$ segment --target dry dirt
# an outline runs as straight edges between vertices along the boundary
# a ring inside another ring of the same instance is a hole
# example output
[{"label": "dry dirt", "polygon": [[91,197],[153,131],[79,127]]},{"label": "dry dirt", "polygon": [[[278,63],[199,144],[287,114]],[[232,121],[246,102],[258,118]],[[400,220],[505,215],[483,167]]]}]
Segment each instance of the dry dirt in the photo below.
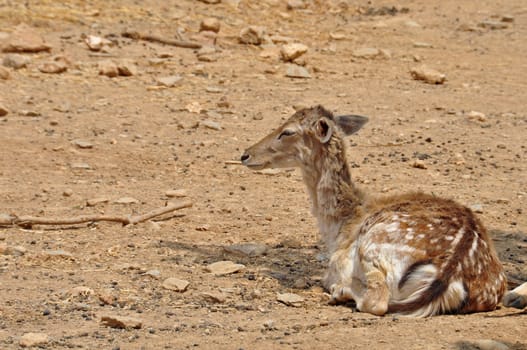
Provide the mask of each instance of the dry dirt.
[{"label": "dry dirt", "polygon": [[[352,306],[329,306],[319,283],[323,270],[314,219],[310,216],[308,200],[298,171],[255,173],[234,163],[245,149],[294,112],[294,107],[322,104],[335,112],[369,115],[371,122],[350,140],[349,155],[355,181],[368,192],[392,194],[416,189],[455,199],[477,210],[493,235],[512,287],[527,279],[526,201],[527,117],[527,4],[522,0],[482,1],[305,1],[306,7],[288,10],[285,1],[224,0],[218,5],[189,0],[155,1],[0,1],[0,30],[10,34],[20,22],[33,27],[53,47],[50,53],[26,54],[32,59],[27,68],[11,70],[9,80],[0,80],[0,103],[10,111],[0,119],[0,213],[61,217],[89,214],[138,214],[165,205],[168,190],[184,190],[194,205],[157,220],[126,228],[114,223],[64,226],[0,227],[0,241],[5,251],[0,257],[0,349],[18,348],[21,336],[30,331],[49,335],[45,348],[134,349],[326,349],[471,349],[478,340],[495,339],[514,349],[527,348],[527,316],[525,311],[503,308],[487,313],[415,319],[376,317],[354,311]],[[276,48],[238,43],[239,31],[249,25],[265,26],[269,35],[289,37],[310,47],[303,57],[311,79],[290,79]],[[217,51],[199,62],[196,50],[124,38],[120,34],[127,29],[158,33],[173,40],[178,32],[189,40],[210,40],[198,31],[202,18],[216,17],[222,26],[216,39]],[[137,65],[137,74],[112,78],[98,74],[98,61],[129,59]],[[445,84],[433,85],[412,79],[410,69],[424,64],[447,75]],[[254,257],[231,254],[223,248],[248,241],[268,245],[268,253]],[[101,324],[101,316],[131,316],[143,322],[140,329],[114,329]],[[204,270],[208,264],[226,259],[246,265],[240,272],[218,277]],[[71,63],[66,73],[44,74],[36,68],[55,55],[64,55]],[[90,52],[83,40],[86,35],[104,36],[117,43],[105,53]],[[277,293],[292,292],[306,299],[298,308],[277,302]],[[163,289],[163,281],[171,276],[190,282],[186,292]],[[179,74],[183,80],[170,89],[157,85],[155,78]],[[354,50],[366,47],[382,49],[379,57],[353,57]],[[109,201],[88,207],[87,200],[104,197]],[[139,200],[134,204],[114,203],[125,196]],[[76,139],[91,143],[93,148],[78,148]],[[206,121],[219,123],[221,130],[209,129]],[[143,273],[149,270],[159,270],[159,277]]]}]

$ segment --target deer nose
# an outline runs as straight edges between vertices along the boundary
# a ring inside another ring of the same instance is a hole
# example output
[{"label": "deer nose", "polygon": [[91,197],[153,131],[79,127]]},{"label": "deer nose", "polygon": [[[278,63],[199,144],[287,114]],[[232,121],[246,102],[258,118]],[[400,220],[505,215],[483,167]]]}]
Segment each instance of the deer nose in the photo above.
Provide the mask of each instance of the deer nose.
[{"label": "deer nose", "polygon": [[241,159],[240,157],[242,163],[246,162],[250,157],[250,156],[246,151],[241,157]]}]

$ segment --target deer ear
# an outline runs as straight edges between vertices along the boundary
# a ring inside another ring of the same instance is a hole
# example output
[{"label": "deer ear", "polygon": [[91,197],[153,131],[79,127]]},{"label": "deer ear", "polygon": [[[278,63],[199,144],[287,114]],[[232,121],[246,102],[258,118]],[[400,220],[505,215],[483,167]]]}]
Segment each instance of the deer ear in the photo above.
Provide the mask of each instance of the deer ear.
[{"label": "deer ear", "polygon": [[362,128],[363,125],[369,120],[368,117],[361,116],[357,115],[345,115],[336,117],[336,123],[340,128],[346,135],[351,135],[355,133]]},{"label": "deer ear", "polygon": [[333,131],[333,129],[331,125],[325,118],[321,118],[316,122],[315,127],[315,134],[322,144],[327,143],[330,139],[332,135]]}]

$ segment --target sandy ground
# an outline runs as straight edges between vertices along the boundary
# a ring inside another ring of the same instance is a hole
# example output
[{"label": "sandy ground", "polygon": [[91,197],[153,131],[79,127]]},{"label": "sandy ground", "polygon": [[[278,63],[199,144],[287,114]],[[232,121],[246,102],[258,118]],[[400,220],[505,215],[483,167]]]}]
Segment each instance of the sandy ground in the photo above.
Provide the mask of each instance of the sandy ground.
[{"label": "sandy ground", "polygon": [[[192,0],[152,1],[45,1],[23,2],[0,0],[0,32],[12,33],[20,22],[31,26],[51,47],[51,51],[24,55],[32,59],[24,69],[10,69],[8,80],[0,80],[0,102],[9,112],[0,119],[0,213],[60,217],[90,214],[140,214],[164,205],[168,201],[190,199],[194,206],[132,227],[107,222],[66,226],[0,227],[0,349],[20,348],[21,337],[29,331],[48,335],[43,348],[132,349],[329,349],[472,349],[480,340],[493,339],[515,349],[527,349],[527,318],[526,311],[502,308],[490,313],[417,319],[372,316],[354,311],[351,306],[329,306],[319,281],[324,270],[316,227],[299,172],[292,170],[257,173],[230,162],[299,107],[321,104],[338,113],[355,113],[370,116],[371,122],[350,140],[349,156],[355,181],[368,192],[392,194],[416,189],[452,198],[477,210],[492,234],[512,286],[527,280],[526,198],[527,118],[524,105],[527,98],[527,5],[523,0],[483,1],[306,1],[300,8],[288,9],[285,1],[226,0],[216,5]],[[198,33],[202,19],[216,17],[221,27],[215,39],[216,51],[198,54],[198,50],[121,37],[124,30],[158,33],[161,37],[213,44],[212,34]],[[286,77],[287,65],[279,56],[280,47],[288,40],[309,46],[298,63],[304,64],[312,78],[302,79]],[[434,85],[413,79],[409,71],[424,64],[446,75],[445,83]],[[112,78],[98,74],[101,60],[136,66],[133,75]],[[239,43],[240,31],[250,25],[264,26],[268,35],[260,46]],[[116,329],[103,325],[101,317],[129,316],[143,323],[140,329]],[[220,276],[206,271],[207,265],[225,259],[246,266],[236,273]],[[59,54],[68,60],[68,70],[59,74],[43,74],[38,67]],[[253,256],[231,253],[229,246],[249,242],[267,246],[267,252]],[[106,51],[90,51],[83,40],[88,34],[108,38],[113,44]],[[277,292],[301,295],[305,300],[294,308],[277,301]],[[162,284],[170,276],[190,282],[183,293],[164,288]],[[159,86],[158,77],[181,76],[174,87]],[[360,48],[379,49],[374,57],[363,57]],[[178,190],[183,199],[166,197],[170,190]],[[107,200],[90,207],[86,201],[98,198]],[[117,203],[124,198],[135,199],[134,203]]]}]

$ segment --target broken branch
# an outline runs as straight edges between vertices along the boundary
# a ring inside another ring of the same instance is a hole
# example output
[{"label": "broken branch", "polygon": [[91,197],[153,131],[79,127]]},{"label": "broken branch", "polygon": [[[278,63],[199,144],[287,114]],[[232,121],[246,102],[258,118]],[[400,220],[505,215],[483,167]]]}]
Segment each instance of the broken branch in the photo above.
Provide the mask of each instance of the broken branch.
[{"label": "broken branch", "polygon": [[136,40],[143,40],[152,42],[156,42],[168,45],[180,47],[184,48],[199,49],[203,46],[200,43],[188,41],[171,39],[169,38],[164,38],[157,35],[145,33],[141,33],[137,31],[124,31],[121,35],[124,37]]},{"label": "broken branch", "polygon": [[155,209],[143,215],[131,216],[97,215],[87,215],[65,218],[51,218],[28,216],[20,216],[4,214],[0,214],[0,226],[11,226],[30,227],[34,225],[68,225],[102,221],[117,222],[121,223],[124,225],[132,225],[146,221],[158,216],[180,209],[190,207],[192,206],[192,202],[188,200],[168,204],[167,206]]}]

